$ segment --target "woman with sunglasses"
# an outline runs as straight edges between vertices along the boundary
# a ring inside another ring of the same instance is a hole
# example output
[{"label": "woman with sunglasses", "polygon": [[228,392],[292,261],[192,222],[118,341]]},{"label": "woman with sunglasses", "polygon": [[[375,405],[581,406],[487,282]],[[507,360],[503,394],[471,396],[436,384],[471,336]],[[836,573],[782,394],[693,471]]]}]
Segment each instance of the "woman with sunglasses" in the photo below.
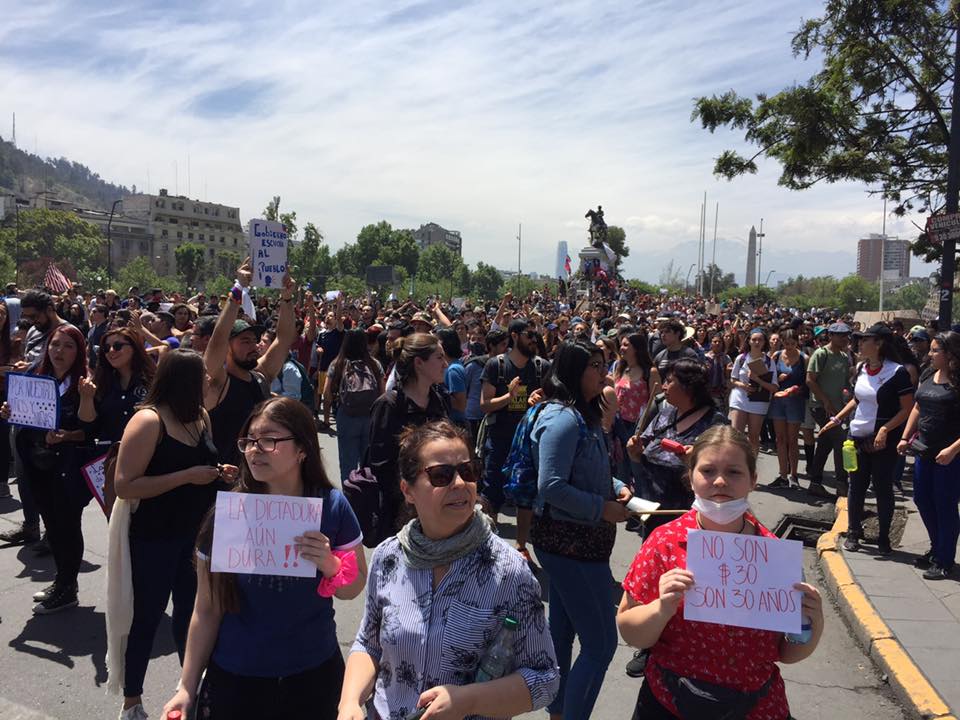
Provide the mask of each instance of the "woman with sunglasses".
[{"label": "woman with sunglasses", "polygon": [[[188,627],[198,586],[194,566],[194,547],[201,522],[214,501],[216,492],[235,480],[239,469],[232,465],[217,465],[217,450],[213,445],[209,417],[202,404],[206,378],[202,356],[192,351],[178,349],[162,354],[151,388],[123,432],[115,473],[115,488],[118,498],[137,502],[129,526],[129,557],[132,586],[132,617],[122,670],[124,702],[120,720],[141,720],[146,716],[142,703],[143,683],[157,629],[172,594],[172,635],[182,664]],[[120,559],[111,551],[108,572],[120,573]],[[121,667],[110,667],[112,687],[121,682]]]},{"label": "woman with sunglasses", "polygon": [[[557,662],[545,621],[540,587],[522,556],[492,532],[491,523],[477,505],[478,463],[465,430],[446,420],[404,429],[399,439],[400,488],[406,501],[415,507],[417,516],[373,552],[364,616],[348,660],[340,702],[340,720],[361,720],[367,716],[363,706],[371,695],[375,718],[406,718],[421,708],[423,718],[510,717],[544,707],[556,694],[558,681]],[[504,626],[508,617],[517,624],[512,662],[503,675],[484,682],[476,682],[481,657]]]},{"label": "woman with sunglasses", "polygon": [[[612,579],[610,560],[616,536],[616,524],[629,519],[625,504],[632,496],[628,487],[611,476],[607,443],[601,427],[603,412],[602,392],[606,384],[606,364],[600,348],[585,342],[568,342],[561,345],[543,388],[547,402],[534,421],[530,439],[532,459],[537,470],[538,486],[531,537],[537,558],[550,577],[550,631],[559,661],[561,679],[559,692],[548,708],[551,718],[589,718],[617,644],[614,608],[608,597]],[[574,637],[579,637],[580,652],[576,662],[571,665]]]},{"label": "woman with sunglasses", "polygon": [[100,445],[108,445],[119,441],[128,422],[136,410],[136,406],[143,401],[156,371],[156,363],[146,352],[138,333],[130,328],[116,328],[108,331],[100,341],[97,367],[92,381],[82,377],[79,383],[80,401],[78,416],[88,438],[97,440]]},{"label": "woman with sunglasses", "polygon": [[[323,466],[314,421],[308,409],[296,399],[276,397],[257,405],[240,432],[241,469],[235,492],[317,498],[324,500],[319,526],[298,539],[299,556],[316,565],[320,577],[286,577],[212,572],[210,568],[214,525],[213,513],[209,514],[200,533],[196,555],[197,592],[178,691],[163,709],[163,716],[176,709],[200,718],[301,718],[336,719],[344,668],[334,621],[333,596],[348,601],[361,593],[367,577],[359,524],[340,490],[334,489]],[[346,562],[358,569],[352,580],[340,572]],[[318,592],[318,579],[329,579],[322,592]]]}]

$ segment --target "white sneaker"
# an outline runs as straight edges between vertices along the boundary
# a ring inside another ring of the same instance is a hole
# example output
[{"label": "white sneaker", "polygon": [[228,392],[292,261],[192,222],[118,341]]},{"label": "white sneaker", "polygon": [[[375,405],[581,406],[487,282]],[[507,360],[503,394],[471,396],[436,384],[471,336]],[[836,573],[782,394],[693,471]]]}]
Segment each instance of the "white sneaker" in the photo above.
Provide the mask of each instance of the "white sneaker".
[{"label": "white sneaker", "polygon": [[148,716],[144,709],[142,704],[138,704],[121,711],[119,716],[119,720],[146,720]]}]

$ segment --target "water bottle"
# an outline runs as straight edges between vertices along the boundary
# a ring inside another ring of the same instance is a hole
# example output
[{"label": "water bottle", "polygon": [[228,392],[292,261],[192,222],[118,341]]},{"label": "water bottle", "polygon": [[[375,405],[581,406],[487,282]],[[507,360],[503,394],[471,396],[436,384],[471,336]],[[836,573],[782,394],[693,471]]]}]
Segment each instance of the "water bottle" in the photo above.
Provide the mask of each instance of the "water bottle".
[{"label": "water bottle", "polygon": [[485,682],[506,676],[513,670],[514,648],[518,623],[514,618],[508,616],[503,619],[503,624],[495,639],[486,649],[481,658],[474,682]]},{"label": "water bottle", "polygon": [[166,715],[166,720],[182,720],[183,716],[181,710],[171,710]]},{"label": "water bottle", "polygon": [[856,447],[854,442],[851,438],[844,441],[842,448],[842,461],[844,470],[848,472],[854,472],[858,470],[858,464]]},{"label": "water bottle", "polygon": [[[788,642],[795,644],[805,644],[810,641],[812,634],[812,621],[810,617],[802,613],[801,624],[801,631],[798,633],[786,633],[785,636]],[[802,571],[802,578],[805,582],[805,575]]]}]

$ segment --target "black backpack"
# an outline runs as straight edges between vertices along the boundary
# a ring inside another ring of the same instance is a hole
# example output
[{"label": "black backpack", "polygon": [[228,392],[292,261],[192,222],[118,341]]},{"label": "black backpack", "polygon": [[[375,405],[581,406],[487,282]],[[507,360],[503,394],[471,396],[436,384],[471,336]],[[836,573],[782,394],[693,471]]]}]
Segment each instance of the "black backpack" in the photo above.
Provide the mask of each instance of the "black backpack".
[{"label": "black backpack", "polygon": [[373,404],[380,394],[380,381],[364,360],[346,361],[341,371],[338,389],[338,399],[339,407],[350,416],[359,417],[369,415]]}]

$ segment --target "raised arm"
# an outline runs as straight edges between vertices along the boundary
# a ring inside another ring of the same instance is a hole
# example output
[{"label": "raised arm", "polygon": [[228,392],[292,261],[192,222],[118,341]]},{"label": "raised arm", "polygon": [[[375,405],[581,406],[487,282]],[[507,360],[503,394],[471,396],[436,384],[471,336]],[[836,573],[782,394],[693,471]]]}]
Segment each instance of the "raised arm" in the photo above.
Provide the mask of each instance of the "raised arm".
[{"label": "raised arm", "polygon": [[[225,364],[228,351],[229,336],[240,310],[240,303],[231,292],[225,307],[221,309],[206,349],[204,353],[204,360],[205,370],[212,384],[219,385],[223,383],[226,378]],[[237,270],[237,280],[241,287],[248,287],[252,277],[251,262],[248,256]]]},{"label": "raised arm", "polygon": [[279,375],[285,361],[289,354],[291,346],[296,336],[296,330],[293,307],[293,296],[297,286],[287,274],[284,278],[284,286],[281,291],[279,304],[276,337],[262,357],[258,360],[258,370],[268,378],[273,378]]}]

